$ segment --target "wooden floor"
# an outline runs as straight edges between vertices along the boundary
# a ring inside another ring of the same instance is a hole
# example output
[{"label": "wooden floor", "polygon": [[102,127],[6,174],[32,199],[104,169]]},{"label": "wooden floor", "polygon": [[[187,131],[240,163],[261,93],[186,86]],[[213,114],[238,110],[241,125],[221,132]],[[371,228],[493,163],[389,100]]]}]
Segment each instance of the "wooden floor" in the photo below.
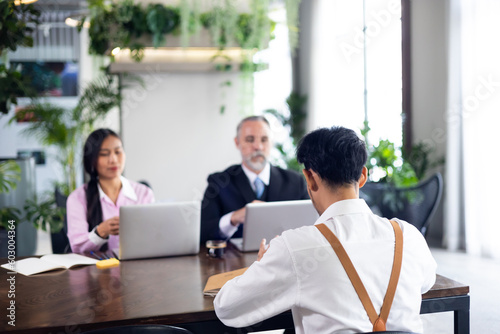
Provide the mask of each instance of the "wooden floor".
[{"label": "wooden floor", "polygon": [[[431,250],[438,264],[438,273],[470,286],[471,304],[471,333],[491,334],[500,333],[500,261],[490,260],[461,253],[449,252],[442,249],[432,248]],[[424,323],[424,333],[429,334],[453,334],[453,314],[449,312],[440,314],[429,314],[421,316]],[[38,238],[38,242],[36,254],[41,255],[51,253],[50,237],[46,233],[39,231]],[[277,334],[282,333],[282,331],[271,331],[266,334]]]}]

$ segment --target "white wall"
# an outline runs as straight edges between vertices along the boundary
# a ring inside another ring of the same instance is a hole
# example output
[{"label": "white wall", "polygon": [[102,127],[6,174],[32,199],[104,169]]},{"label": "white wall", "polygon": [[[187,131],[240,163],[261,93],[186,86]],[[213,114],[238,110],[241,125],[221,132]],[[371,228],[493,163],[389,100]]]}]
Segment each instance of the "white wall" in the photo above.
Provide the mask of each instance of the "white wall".
[{"label": "white wall", "polygon": [[[127,158],[126,168],[124,175],[131,180],[147,180],[153,188],[157,201],[165,201],[200,200],[206,187],[206,178],[211,173],[222,170],[230,165],[241,161],[239,153],[233,143],[237,124],[244,115],[240,111],[238,81],[238,73],[151,73],[141,75],[147,85],[145,90],[135,85],[124,91],[123,116],[123,140]],[[221,94],[220,83],[228,79],[232,80],[233,85],[225,89],[225,98]],[[218,110],[224,102],[226,106],[226,112],[222,116]]]},{"label": "white wall", "polygon": [[[420,0],[411,2],[412,70],[412,119],[413,143],[423,141],[436,149],[434,158],[445,155],[446,149],[446,135],[447,127],[446,123],[447,79],[447,23],[447,0]],[[443,230],[443,198],[439,209],[430,224],[428,238],[429,243],[441,246]],[[444,168],[439,168],[440,173],[444,173]]]}]

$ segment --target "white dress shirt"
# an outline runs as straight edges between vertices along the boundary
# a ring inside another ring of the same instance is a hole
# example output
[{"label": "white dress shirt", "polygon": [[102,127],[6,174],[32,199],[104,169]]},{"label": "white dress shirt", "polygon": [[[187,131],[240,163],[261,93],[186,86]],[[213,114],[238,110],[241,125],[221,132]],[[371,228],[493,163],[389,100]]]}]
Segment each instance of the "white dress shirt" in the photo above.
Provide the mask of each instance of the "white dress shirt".
[{"label": "white dress shirt", "polygon": [[[223,323],[232,327],[246,327],[291,309],[294,321],[296,333],[355,333],[372,331],[372,324],[342,265],[327,240],[314,226],[305,226],[300,228],[283,232],[281,236],[272,240],[268,250],[260,262],[254,262],[244,274],[226,283],[214,300],[215,313]],[[325,223],[340,240],[356,269],[369,295],[376,310],[380,312],[391,272],[394,254],[394,230],[388,220],[374,215],[363,199],[354,199],[333,203],[319,218],[315,224]],[[422,333],[423,329],[420,317],[421,295],[430,289],[435,282],[436,264],[422,235],[415,227],[403,221],[395,219],[402,228],[404,241],[403,260],[399,282],[387,323],[387,330],[404,330]]]},{"label": "white dress shirt", "polygon": [[[253,191],[255,192],[255,186],[254,182],[257,177],[261,179],[266,186],[268,186],[270,182],[270,165],[271,164],[267,163],[262,171],[258,175],[249,169],[243,164],[241,165],[243,170],[249,181]],[[233,211],[226,214],[220,218],[219,223],[219,229],[226,237],[230,237],[237,231],[238,227],[231,224],[231,218],[234,212]]]}]

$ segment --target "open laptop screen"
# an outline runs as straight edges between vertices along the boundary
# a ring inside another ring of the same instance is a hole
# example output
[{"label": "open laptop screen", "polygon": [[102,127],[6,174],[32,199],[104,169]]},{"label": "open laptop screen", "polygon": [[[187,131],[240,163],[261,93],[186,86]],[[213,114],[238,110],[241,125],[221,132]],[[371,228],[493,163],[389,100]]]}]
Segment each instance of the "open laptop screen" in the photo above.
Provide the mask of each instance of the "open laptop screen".
[{"label": "open laptop screen", "polygon": [[296,200],[292,201],[286,201],[255,203],[250,203],[246,205],[246,215],[243,230],[243,237],[241,241],[232,238],[231,241],[236,247],[242,251],[257,251],[263,238],[269,241],[286,230],[314,224],[318,217],[318,213],[313,206],[311,200]]},{"label": "open laptop screen", "polygon": [[120,246],[118,254],[120,260],[183,255],[199,253],[200,219],[201,204],[198,200],[191,202],[181,202],[146,204],[120,207]]}]

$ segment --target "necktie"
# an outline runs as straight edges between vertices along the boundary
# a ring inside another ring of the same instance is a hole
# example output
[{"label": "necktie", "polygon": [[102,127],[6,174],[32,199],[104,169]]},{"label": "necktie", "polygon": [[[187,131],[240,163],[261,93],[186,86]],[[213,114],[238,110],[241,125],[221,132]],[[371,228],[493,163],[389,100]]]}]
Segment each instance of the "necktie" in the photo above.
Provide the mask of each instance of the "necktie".
[{"label": "necktie", "polygon": [[254,182],[255,188],[256,199],[260,199],[264,191],[264,187],[265,187],[264,183],[261,179],[257,177]]}]

